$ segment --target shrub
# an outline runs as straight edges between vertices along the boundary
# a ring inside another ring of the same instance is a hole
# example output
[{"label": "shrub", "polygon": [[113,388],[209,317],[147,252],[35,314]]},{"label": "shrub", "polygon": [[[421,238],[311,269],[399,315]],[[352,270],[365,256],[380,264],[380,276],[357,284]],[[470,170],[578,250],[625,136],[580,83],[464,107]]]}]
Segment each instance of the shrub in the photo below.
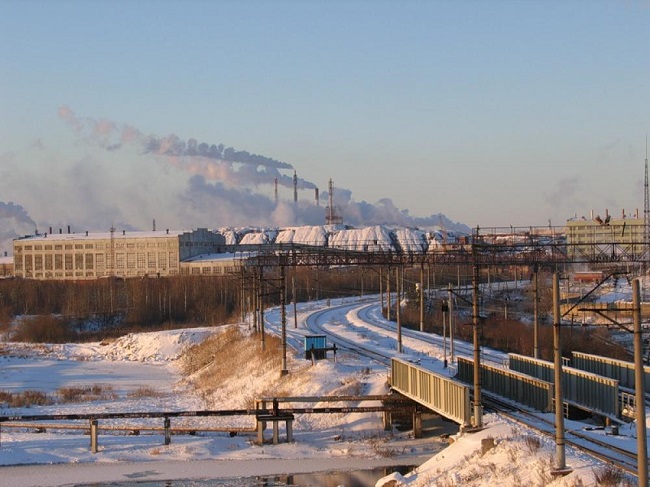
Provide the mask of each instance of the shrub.
[{"label": "shrub", "polygon": [[4,391],[0,391],[0,403],[5,407],[15,408],[24,407],[39,406],[50,405],[54,403],[54,400],[44,392],[33,390],[27,390],[14,393]]},{"label": "shrub", "polygon": [[147,386],[141,386],[136,389],[128,392],[126,397],[133,398],[161,397],[162,393],[151,387]]},{"label": "shrub", "polygon": [[60,403],[67,403],[86,402],[100,400],[108,400],[117,398],[117,395],[111,385],[96,385],[90,386],[76,386],[60,388],[57,392]]},{"label": "shrub", "polygon": [[624,472],[618,468],[612,465],[606,465],[593,470],[597,485],[604,487],[616,487],[624,485],[631,485],[626,481]]},{"label": "shrub", "polygon": [[13,341],[35,343],[66,343],[76,341],[76,332],[64,320],[51,315],[41,315],[23,320],[18,327],[13,337]]}]

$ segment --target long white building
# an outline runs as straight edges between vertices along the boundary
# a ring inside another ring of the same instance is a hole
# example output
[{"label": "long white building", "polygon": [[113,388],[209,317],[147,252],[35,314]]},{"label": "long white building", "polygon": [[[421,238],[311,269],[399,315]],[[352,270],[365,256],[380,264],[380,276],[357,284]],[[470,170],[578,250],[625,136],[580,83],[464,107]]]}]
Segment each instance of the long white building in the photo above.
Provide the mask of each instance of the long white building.
[{"label": "long white building", "polygon": [[181,274],[181,262],[200,255],[224,253],[225,238],[220,234],[204,229],[199,229],[189,232],[156,231],[142,232],[117,231],[101,233],[75,233],[43,234],[28,236],[15,240],[13,244],[14,262],[14,275],[18,277],[40,279],[73,280],[95,279],[105,277],[120,277],[169,276]]}]

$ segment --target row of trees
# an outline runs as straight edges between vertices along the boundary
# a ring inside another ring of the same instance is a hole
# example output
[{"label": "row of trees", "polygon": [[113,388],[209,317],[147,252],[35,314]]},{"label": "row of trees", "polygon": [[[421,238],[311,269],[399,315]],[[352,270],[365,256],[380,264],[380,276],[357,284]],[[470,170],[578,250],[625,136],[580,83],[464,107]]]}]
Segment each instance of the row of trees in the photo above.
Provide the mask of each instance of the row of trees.
[{"label": "row of trees", "polygon": [[[119,335],[130,331],[201,325],[216,325],[240,320],[242,309],[251,311],[251,295],[259,291],[253,282],[257,273],[249,272],[238,275],[213,277],[187,275],[162,278],[122,279],[103,279],[91,281],[43,281],[20,279],[0,280],[0,326],[6,327],[18,316],[28,316],[15,337],[27,341],[70,341]],[[342,297],[386,292],[387,276],[391,278],[391,292],[396,292],[395,274],[387,269],[354,267],[329,269],[299,267],[285,269],[286,302]],[[533,354],[531,325],[518,317],[532,314],[532,295],[513,306],[510,317],[490,311],[481,331],[483,344],[506,351]],[[416,286],[424,274],[425,287],[465,286],[471,282],[471,269],[449,267],[433,269],[408,268],[403,275],[403,288],[410,304],[402,309],[401,321],[404,326],[419,329],[420,324],[419,297]],[[622,347],[612,346],[606,339],[606,330],[595,332],[591,329],[569,329],[564,340],[565,351],[576,350],[622,358],[627,354]],[[442,295],[426,300],[424,323],[425,331],[443,334]],[[280,304],[280,282],[278,269],[265,271],[264,306]],[[465,310],[457,309],[455,338],[471,341],[471,316],[467,305]],[[545,359],[552,356],[552,332],[550,326],[542,326],[540,333],[540,353]],[[540,289],[538,307],[542,322],[551,315],[550,288]],[[502,275],[483,275],[482,280],[511,280],[513,276],[502,271]]]}]

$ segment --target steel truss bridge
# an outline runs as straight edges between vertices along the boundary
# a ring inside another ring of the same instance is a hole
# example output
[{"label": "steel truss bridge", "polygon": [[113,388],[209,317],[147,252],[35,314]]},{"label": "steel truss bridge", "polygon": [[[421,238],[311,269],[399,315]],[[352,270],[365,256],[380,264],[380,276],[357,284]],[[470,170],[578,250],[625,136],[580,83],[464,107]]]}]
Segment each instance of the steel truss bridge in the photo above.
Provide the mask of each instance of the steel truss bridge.
[{"label": "steel truss bridge", "polygon": [[644,266],[650,261],[650,245],[644,243],[641,233],[638,241],[618,239],[616,234],[604,241],[574,242],[568,241],[565,227],[490,228],[485,230],[477,227],[465,241],[439,244],[431,249],[411,250],[421,245],[415,242],[403,242],[394,246],[390,250],[380,249],[377,241],[356,242],[348,247],[338,245],[334,247],[318,245],[284,243],[236,246],[228,247],[229,251],[240,254],[240,258],[250,267],[305,266],[319,267],[344,266],[438,266],[454,265],[487,267],[492,266],[535,266],[539,268],[556,269],[560,266],[572,264],[602,264]]}]

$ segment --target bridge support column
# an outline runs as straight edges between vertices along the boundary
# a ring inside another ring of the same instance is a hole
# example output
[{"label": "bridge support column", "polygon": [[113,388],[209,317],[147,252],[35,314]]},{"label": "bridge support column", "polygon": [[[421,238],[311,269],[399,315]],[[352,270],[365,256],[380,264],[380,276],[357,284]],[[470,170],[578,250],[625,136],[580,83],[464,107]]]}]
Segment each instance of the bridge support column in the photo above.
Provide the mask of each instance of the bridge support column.
[{"label": "bridge support column", "polygon": [[169,445],[171,442],[170,419],[168,418],[164,418],[164,445]]},{"label": "bridge support column", "polygon": [[90,419],[90,449],[93,454],[98,452],[98,421],[94,419]]},{"label": "bridge support column", "polygon": [[415,410],[413,413],[412,417],[413,429],[414,438],[422,438],[423,431],[422,428],[422,413],[419,411]]},{"label": "bridge support column", "polygon": [[383,423],[384,431],[390,431],[392,428],[392,415],[390,411],[384,411],[383,414]]}]

